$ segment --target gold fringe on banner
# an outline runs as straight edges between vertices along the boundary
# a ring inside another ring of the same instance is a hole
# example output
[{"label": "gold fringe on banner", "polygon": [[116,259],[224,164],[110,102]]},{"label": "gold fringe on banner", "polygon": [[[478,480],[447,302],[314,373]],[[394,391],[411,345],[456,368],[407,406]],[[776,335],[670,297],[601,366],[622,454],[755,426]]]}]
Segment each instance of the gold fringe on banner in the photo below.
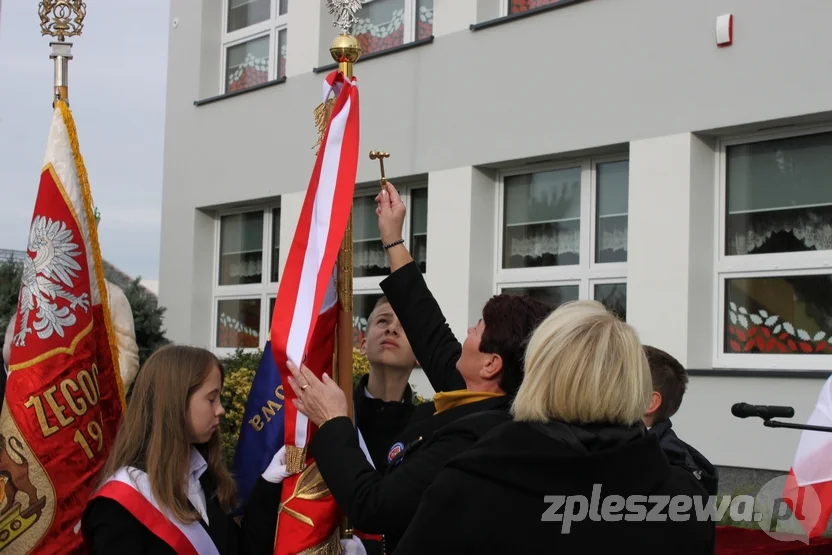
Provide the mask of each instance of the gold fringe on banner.
[{"label": "gold fringe on banner", "polygon": [[340,542],[338,529],[336,529],[335,533],[325,542],[317,546],[304,550],[297,555],[340,555],[342,552],[342,548]]},{"label": "gold fringe on banner", "polygon": [[103,259],[100,252],[100,246],[93,208],[94,204],[92,198],[91,189],[84,161],[81,153],[74,119],[68,106],[64,100],[58,100],[57,104],[60,110],[68,135],[74,158],[86,216],[88,231],[92,248],[92,252],[97,285],[100,295],[104,323],[107,334],[112,362],[122,411],[126,411],[126,400],[123,381],[121,377],[116,338],[111,319],[107,285],[103,270]]},{"label": "gold fringe on banner", "polygon": [[286,447],[286,463],[287,472],[293,475],[302,472],[306,467],[306,449],[290,445]]},{"label": "gold fringe on banner", "polygon": [[316,156],[320,149],[326,129],[330,119],[335,102],[335,98],[331,97],[325,102],[320,104],[314,111],[315,123],[319,134],[317,143],[313,148],[316,152]]}]

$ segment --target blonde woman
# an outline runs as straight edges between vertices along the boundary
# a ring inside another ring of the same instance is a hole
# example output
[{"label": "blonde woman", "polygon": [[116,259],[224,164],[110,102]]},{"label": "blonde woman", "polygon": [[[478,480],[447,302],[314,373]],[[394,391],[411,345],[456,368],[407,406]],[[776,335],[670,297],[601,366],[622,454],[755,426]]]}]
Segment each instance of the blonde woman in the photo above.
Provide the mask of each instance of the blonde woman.
[{"label": "blonde woman", "polygon": [[647,553],[714,553],[714,522],[697,521],[696,505],[707,506],[698,482],[684,469],[670,466],[655,437],[647,434],[641,420],[650,402],[652,390],[650,370],[636,331],[592,300],[563,305],[544,320],[531,337],[526,350],[525,377],[512,406],[513,420],[493,430],[465,453],[449,462],[423,497],[418,511],[394,554],[451,553],[503,554],[512,553],[598,553],[628,551]]}]

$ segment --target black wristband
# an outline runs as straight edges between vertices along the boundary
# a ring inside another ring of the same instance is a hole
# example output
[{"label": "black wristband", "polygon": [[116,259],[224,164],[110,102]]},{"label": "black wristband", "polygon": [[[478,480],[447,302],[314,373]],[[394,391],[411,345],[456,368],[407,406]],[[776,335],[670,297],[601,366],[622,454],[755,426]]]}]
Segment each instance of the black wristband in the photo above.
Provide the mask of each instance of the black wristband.
[{"label": "black wristband", "polygon": [[393,242],[386,245],[383,245],[384,250],[386,250],[394,246],[404,243],[404,239],[400,239],[398,240]]}]

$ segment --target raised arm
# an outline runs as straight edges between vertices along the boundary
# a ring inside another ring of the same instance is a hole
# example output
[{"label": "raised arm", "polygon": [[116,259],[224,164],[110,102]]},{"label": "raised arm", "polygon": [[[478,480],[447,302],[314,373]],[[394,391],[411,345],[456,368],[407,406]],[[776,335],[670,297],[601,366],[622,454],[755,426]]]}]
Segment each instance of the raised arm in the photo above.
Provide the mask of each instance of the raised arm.
[{"label": "raised arm", "polygon": [[379,217],[379,227],[383,244],[391,265],[391,275],[381,282],[381,287],[402,326],[416,357],[436,392],[466,389],[465,382],[456,367],[462,348],[449,326],[438,304],[428,288],[425,279],[402,241],[402,231],[406,209],[394,186],[388,182],[387,189],[375,197],[378,204],[376,212]]}]

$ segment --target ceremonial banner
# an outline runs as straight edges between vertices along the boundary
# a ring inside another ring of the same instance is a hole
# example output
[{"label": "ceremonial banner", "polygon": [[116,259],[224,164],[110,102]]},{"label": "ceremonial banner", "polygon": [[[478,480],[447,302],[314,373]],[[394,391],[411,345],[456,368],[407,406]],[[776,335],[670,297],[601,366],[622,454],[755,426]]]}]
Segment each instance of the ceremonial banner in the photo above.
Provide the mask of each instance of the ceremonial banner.
[{"label": "ceremonial banner", "polygon": [[[825,533],[832,511],[832,437],[832,433],[828,432],[807,430],[802,432],[793,464],[784,486],[783,498],[810,539]],[[825,383],[820,393],[814,410],[806,424],[815,426],[832,427],[832,376]]]},{"label": "ceremonial banner", "polygon": [[5,554],[64,554],[83,553],[80,519],[108,455],[125,406],[109,310],[90,189],[79,148],[73,119],[65,102],[56,101],[29,237],[10,356],[10,369],[0,423],[0,551]]},{"label": "ceremonial banner", "polygon": [[249,497],[259,477],[266,469],[277,452],[284,445],[284,387],[273,356],[271,341],[267,341],[266,345],[249,393],[234,456],[233,466],[240,505],[237,514],[242,514]]},{"label": "ceremonial banner", "polygon": [[[336,261],[351,212],[358,161],[359,133],[359,99],[356,79],[347,80],[341,72],[334,72],[328,76],[324,85],[324,103],[332,92],[336,98],[322,141],[278,292],[271,329],[272,350],[283,383],[288,383],[287,359],[299,366],[302,361],[319,379],[324,372],[332,373],[338,305],[335,285]],[[300,553],[339,554],[341,550],[338,529],[341,514],[306,449],[315,427],[290,403],[295,393],[287,387],[284,412],[287,470],[293,474],[284,481],[276,537],[275,555],[287,555]]]}]

